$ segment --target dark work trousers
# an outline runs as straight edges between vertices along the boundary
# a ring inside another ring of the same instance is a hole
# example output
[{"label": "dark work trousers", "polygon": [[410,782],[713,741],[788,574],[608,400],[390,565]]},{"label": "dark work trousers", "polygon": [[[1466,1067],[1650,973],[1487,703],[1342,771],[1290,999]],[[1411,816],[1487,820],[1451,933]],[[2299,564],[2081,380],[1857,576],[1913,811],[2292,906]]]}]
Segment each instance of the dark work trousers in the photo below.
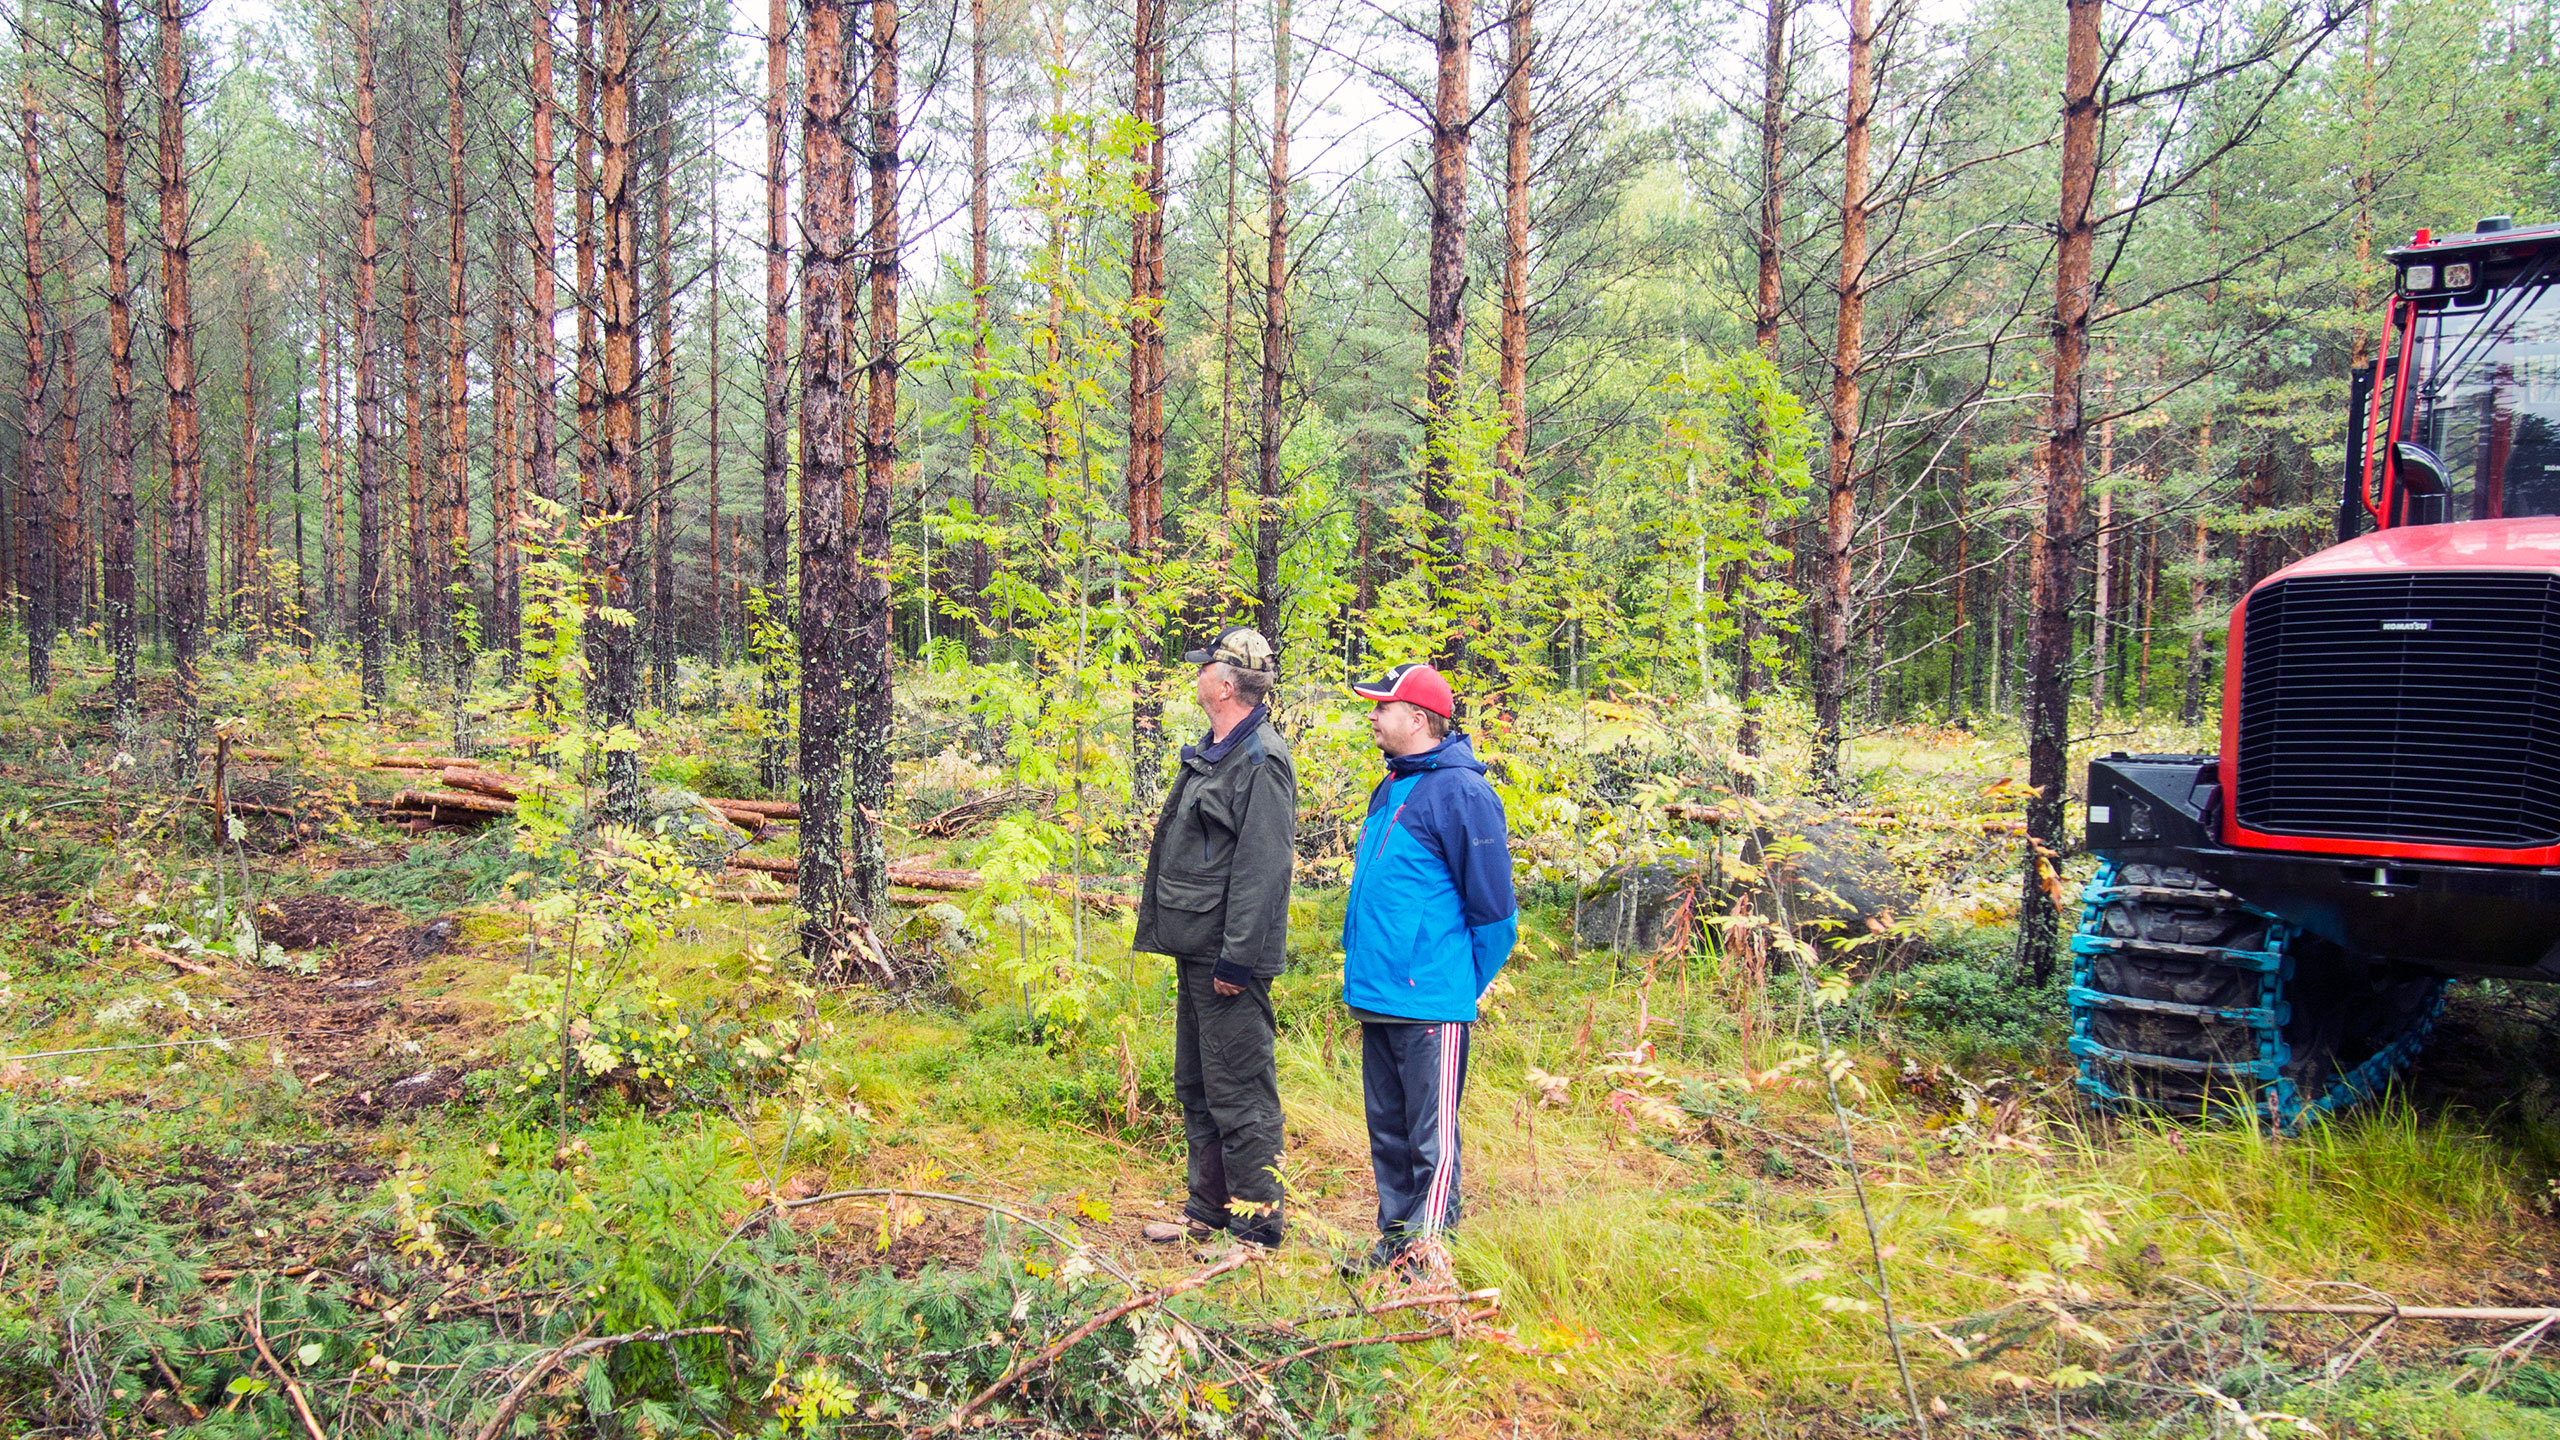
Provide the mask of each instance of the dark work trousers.
[{"label": "dark work trousers", "polygon": [[1187,1215],[1214,1227],[1231,1228],[1238,1238],[1266,1245],[1278,1245],[1282,1229],[1282,1191],[1278,1171],[1284,1137],[1274,1051],[1276,1020],[1267,977],[1248,980],[1238,995],[1222,996],[1214,992],[1212,962],[1179,959],[1174,1086],[1183,1111],[1189,1158]]},{"label": "dark work trousers", "polygon": [[1450,1228],[1460,1219],[1460,1145],[1458,1110],[1465,1080],[1470,1026],[1463,1023],[1362,1024],[1364,1101],[1379,1207],[1379,1228],[1389,1239],[1415,1239]]}]

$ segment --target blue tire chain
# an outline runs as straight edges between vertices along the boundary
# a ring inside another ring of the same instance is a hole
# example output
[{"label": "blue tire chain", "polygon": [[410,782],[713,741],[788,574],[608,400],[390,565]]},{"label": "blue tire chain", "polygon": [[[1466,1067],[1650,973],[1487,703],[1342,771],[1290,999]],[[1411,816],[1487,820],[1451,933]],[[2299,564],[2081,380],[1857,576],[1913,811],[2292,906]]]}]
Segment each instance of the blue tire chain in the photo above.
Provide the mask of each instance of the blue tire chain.
[{"label": "blue tire chain", "polygon": [[[2415,1021],[2371,1057],[2332,1078],[2317,1096],[2305,1098],[2285,1071],[2295,1057],[2281,1032],[2291,1015],[2285,992],[2294,973],[2293,944],[2302,931],[2267,911],[2234,899],[2229,903],[2268,921],[2265,950],[2165,945],[2115,937],[2102,930],[2105,903],[2119,895],[2116,862],[2102,859],[2098,872],[2083,890],[2081,922],[2072,942],[2073,972],[2068,998],[2073,1027],[2068,1047],[2079,1064],[2078,1086],[2102,1108],[2123,1113],[2153,1108],[2152,1103],[2120,1091],[2105,1076],[2107,1066],[2203,1073],[2255,1091],[2251,1108],[2279,1130],[2291,1132],[2307,1121],[2339,1112],[2374,1096],[2422,1050],[2443,1010],[2450,980],[2438,980]],[[2113,951],[2175,949],[2259,977],[2255,1004],[2235,1007],[2186,1006],[2112,994],[2095,988],[2092,958]],[[2166,1011],[2248,1028],[2257,1058],[2237,1061],[2198,1061],[2130,1052],[2106,1046],[2090,1035],[2093,1014],[2101,1009]]]}]

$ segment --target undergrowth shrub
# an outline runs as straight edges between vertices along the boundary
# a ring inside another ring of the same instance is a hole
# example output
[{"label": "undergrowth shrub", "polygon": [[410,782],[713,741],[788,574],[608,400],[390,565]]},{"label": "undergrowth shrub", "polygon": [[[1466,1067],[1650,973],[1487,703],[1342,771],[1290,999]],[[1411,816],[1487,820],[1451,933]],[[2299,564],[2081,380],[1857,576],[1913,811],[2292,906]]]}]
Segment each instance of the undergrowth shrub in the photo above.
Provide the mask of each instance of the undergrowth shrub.
[{"label": "undergrowth shrub", "polygon": [[1945,1044],[1959,1053],[2031,1055],[2058,1044],[2068,1031],[2065,992],[2069,982],[2068,965],[2057,965],[2054,977],[2042,987],[2032,985],[2013,968],[2014,927],[1940,926],[1926,935],[1926,961],[1878,977],[1870,987],[1876,1007],[1892,1015],[1907,1030]]},{"label": "undergrowth shrub", "polygon": [[401,856],[384,865],[339,871],[323,879],[320,888],[327,893],[393,906],[416,916],[431,916],[496,898],[506,890],[509,877],[522,870],[541,869],[543,861],[512,852],[512,825],[503,821],[462,837],[425,836],[411,843]]}]

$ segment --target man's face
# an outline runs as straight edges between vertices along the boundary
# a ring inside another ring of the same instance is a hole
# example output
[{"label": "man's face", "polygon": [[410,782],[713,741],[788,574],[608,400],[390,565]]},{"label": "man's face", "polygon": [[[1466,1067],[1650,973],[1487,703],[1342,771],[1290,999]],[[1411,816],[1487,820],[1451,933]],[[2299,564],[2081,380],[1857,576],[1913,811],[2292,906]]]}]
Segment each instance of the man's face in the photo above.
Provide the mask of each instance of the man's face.
[{"label": "man's face", "polygon": [[1223,663],[1213,662],[1200,667],[1195,678],[1195,693],[1204,712],[1214,713],[1214,706],[1234,700],[1236,689],[1232,675]]},{"label": "man's face", "polygon": [[1370,724],[1374,741],[1383,753],[1391,757],[1416,753],[1429,746],[1429,733],[1424,714],[1418,707],[1402,702],[1388,701],[1374,705]]}]

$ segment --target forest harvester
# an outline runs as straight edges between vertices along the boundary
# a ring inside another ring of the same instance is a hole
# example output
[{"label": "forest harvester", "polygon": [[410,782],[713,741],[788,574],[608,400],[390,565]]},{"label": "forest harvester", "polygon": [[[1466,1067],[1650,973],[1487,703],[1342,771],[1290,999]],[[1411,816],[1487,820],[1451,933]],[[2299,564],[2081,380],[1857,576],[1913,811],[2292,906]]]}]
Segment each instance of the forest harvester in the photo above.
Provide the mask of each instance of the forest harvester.
[{"label": "forest harvester", "polygon": [[2104,1106],[2192,1115],[2229,1104],[2285,1129],[2376,1094],[2424,1046],[2455,976],[2560,980],[2560,224],[2520,228],[2497,216],[2468,234],[2416,237],[2390,254],[2397,276],[2374,365],[2351,377],[2338,543],[2256,584],[2230,616],[2219,756],[2110,753],[2089,766],[2086,836],[2103,863],[2084,893],[2069,993],[2081,1087]]}]

